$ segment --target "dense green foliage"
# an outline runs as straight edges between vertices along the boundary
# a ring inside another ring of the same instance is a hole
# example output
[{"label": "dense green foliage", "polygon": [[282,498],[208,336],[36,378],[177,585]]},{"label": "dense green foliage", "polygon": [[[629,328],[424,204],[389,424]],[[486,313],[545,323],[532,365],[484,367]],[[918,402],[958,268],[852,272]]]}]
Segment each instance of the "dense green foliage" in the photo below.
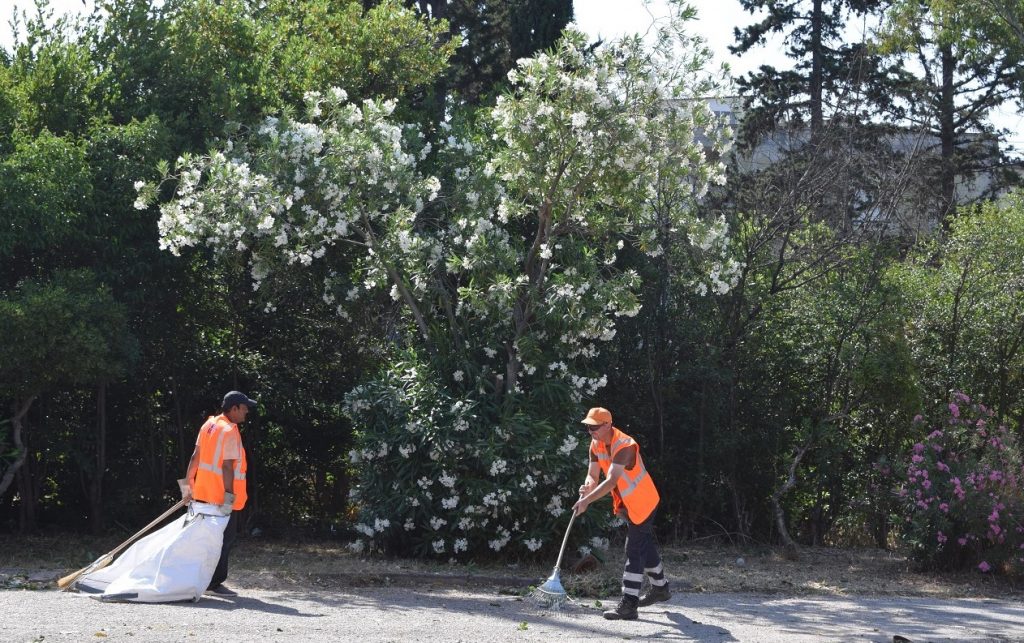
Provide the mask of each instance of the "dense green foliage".
[{"label": "dense green foliage", "polygon": [[[652,52],[634,38],[590,55],[582,34],[567,32],[554,50],[522,63],[510,76],[514,90],[489,107],[442,126],[451,133],[433,149],[413,125],[394,122],[393,101],[349,103],[343,89],[307,93],[306,120],[269,117],[254,131],[206,157],[182,156],[175,167],[176,198],[161,205],[161,244],[174,254],[206,244],[223,263],[242,253],[256,292],[270,311],[277,307],[273,284],[282,276],[308,269],[324,276],[323,301],[337,304],[338,317],[349,320],[364,291],[389,290],[408,328],[395,339],[421,358],[384,365],[379,384],[353,389],[348,402],[359,436],[356,453],[363,465],[353,496],[363,515],[363,533],[402,549],[409,538],[437,554],[460,550],[474,556],[489,548],[534,551],[546,542],[574,495],[571,481],[579,474],[570,455],[580,438],[564,436],[566,419],[608,382],[598,363],[604,345],[616,337],[615,319],[638,314],[636,271],[618,267],[618,254],[627,244],[651,258],[665,253],[657,230],[666,225],[695,239],[709,266],[696,261],[687,275],[705,291],[727,292],[740,266],[720,253],[729,244],[724,225],[709,225],[695,216],[697,204],[711,182],[722,181],[721,167],[701,158],[716,142],[697,143],[694,132],[712,130],[712,114],[702,102],[685,102],[666,112],[663,96],[700,94],[712,86],[692,67],[675,74],[674,39]],[[443,474],[447,480],[481,480],[478,492],[408,505],[409,515],[397,510],[395,493]],[[483,521],[504,530],[502,539],[467,533],[490,504],[501,510]],[[431,419],[416,417],[419,409],[454,407],[468,411]],[[424,374],[446,384],[445,389],[403,384]],[[156,186],[141,187],[140,207],[159,194]],[[525,472],[506,466],[518,460],[537,463]],[[445,424],[461,435],[439,442]],[[407,484],[397,487],[393,471],[400,469]],[[423,173],[433,164],[445,180]]]},{"label": "dense green foliage", "polygon": [[[793,73],[763,69],[742,84],[754,109],[744,132],[777,133],[772,159],[722,149],[728,137],[702,99],[720,90],[685,8],[653,40],[629,39],[596,47],[565,27],[572,4],[539,0],[522,16],[499,3],[443,2],[116,0],[81,25],[32,19],[0,62],[0,529],[82,529],[143,522],[170,500],[201,423],[227,389],[244,389],[262,403],[243,430],[252,465],[247,523],[267,531],[301,528],[337,534],[358,549],[442,557],[527,556],[553,547],[585,468],[585,440],[577,422],[590,404],[610,407],[620,428],[637,437],[663,497],[658,526],[672,539],[712,535],[788,544],[893,544],[903,535],[926,564],[1015,571],[1009,517],[1019,512],[1017,437],[1024,426],[1021,346],[1024,342],[1024,197],[1013,193],[973,208],[952,205],[995,148],[972,130],[990,107],[1021,95],[1018,1],[984,0],[890,4],[884,43],[843,43],[844,13],[883,15],[876,2],[790,2],[740,38],[741,51],[769,31],[792,33]],[[969,392],[987,426],[1005,427],[999,445],[978,441],[978,416],[946,418],[953,391]],[[578,527],[574,548],[605,547],[606,513],[597,507]],[[942,67],[977,80],[972,102],[951,103]],[[990,507],[986,488],[963,483],[998,468],[1001,497]],[[914,136],[931,131],[941,163],[930,162]],[[905,55],[915,49],[936,66],[916,70]],[[941,435],[912,417],[944,418]],[[946,495],[927,495],[921,472]]]}]

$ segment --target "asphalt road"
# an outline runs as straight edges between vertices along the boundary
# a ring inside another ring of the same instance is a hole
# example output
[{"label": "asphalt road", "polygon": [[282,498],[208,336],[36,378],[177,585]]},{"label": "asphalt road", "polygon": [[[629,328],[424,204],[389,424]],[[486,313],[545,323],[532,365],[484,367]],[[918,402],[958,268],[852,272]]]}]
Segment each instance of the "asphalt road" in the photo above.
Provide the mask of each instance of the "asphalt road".
[{"label": "asphalt road", "polygon": [[800,642],[805,641],[894,641],[894,635],[912,641],[1024,641],[1024,607],[1008,601],[963,599],[786,597],[736,594],[677,593],[670,602],[642,609],[639,621],[617,622],[603,620],[593,601],[570,604],[558,611],[540,608],[533,602],[484,590],[401,589],[392,587],[319,592],[312,590],[291,591],[241,590],[237,597],[207,597],[197,603],[159,604],[113,604],[53,591],[0,590],[0,640],[5,642],[120,641],[142,642],[345,641],[619,641],[623,640]]}]

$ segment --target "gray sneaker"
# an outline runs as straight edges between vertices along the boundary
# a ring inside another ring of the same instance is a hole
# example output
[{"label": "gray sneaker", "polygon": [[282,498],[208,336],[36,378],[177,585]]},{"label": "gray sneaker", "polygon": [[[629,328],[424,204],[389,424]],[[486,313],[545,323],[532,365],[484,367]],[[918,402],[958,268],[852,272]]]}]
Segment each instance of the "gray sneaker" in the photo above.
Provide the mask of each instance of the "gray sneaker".
[{"label": "gray sneaker", "polygon": [[619,605],[614,610],[608,610],[603,613],[604,618],[610,620],[636,620],[638,616],[637,610],[638,598],[630,595],[623,595]]},{"label": "gray sneaker", "polygon": [[651,586],[647,593],[640,597],[639,602],[639,606],[642,607],[648,606],[658,602],[669,601],[672,595],[668,585],[668,583],[660,586]]}]

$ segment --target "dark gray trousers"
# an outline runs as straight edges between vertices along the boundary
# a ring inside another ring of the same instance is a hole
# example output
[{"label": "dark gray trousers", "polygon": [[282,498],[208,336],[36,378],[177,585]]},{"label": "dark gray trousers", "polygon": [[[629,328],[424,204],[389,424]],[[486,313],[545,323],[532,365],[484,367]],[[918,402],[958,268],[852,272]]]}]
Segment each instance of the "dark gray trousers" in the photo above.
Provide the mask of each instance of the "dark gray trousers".
[{"label": "dark gray trousers", "polygon": [[623,577],[622,591],[624,595],[639,597],[644,574],[647,574],[652,585],[662,585],[666,583],[653,527],[656,509],[642,524],[634,524],[627,518],[627,535],[625,547],[626,559]]},{"label": "dark gray trousers", "polygon": [[231,549],[237,538],[238,532],[238,511],[232,511],[223,536],[223,542],[220,557],[215,571],[208,588],[212,588],[224,582],[228,574],[228,560]]}]

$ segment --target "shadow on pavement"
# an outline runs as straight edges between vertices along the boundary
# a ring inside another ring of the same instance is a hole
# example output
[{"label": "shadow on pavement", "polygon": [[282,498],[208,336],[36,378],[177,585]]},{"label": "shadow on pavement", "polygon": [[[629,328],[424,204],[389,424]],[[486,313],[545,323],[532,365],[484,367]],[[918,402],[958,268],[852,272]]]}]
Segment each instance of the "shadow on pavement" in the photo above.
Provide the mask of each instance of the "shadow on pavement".
[{"label": "shadow on pavement", "polygon": [[167,605],[174,605],[215,610],[231,611],[238,610],[249,610],[291,617],[321,618],[326,615],[322,613],[305,613],[296,608],[278,603],[271,603],[252,597],[245,596],[244,592],[236,596],[204,596],[202,600],[196,603],[189,602],[167,603]]},{"label": "shadow on pavement", "polygon": [[[695,641],[739,641],[721,626],[709,625],[692,620],[680,612],[664,610],[668,620],[675,624],[680,633]],[[670,638],[665,635],[658,635],[659,638]]]},{"label": "shadow on pavement", "polygon": [[[468,596],[445,589],[405,588],[382,589],[378,588],[353,588],[346,591],[326,590],[322,593],[288,590],[281,591],[282,599],[322,605],[327,611],[347,607],[371,607],[382,611],[392,620],[408,617],[427,626],[441,628],[455,614],[471,617],[482,617],[508,623],[509,631],[522,630],[534,636],[568,636],[589,639],[654,638],[666,640],[721,642],[738,641],[725,628],[696,622],[681,613],[681,608],[670,603],[648,611],[641,610],[639,621],[610,621],[602,618],[602,608],[595,607],[592,601],[574,601],[559,610],[548,610],[538,606],[528,599],[501,595],[487,596]],[[653,635],[649,630],[639,634],[636,627],[638,623],[664,628]],[[675,627],[665,628],[669,623]]]},{"label": "shadow on pavement", "polygon": [[[947,639],[966,641],[1024,639],[1024,608],[1014,603],[987,600],[884,597],[783,597],[759,595],[724,595],[678,594],[670,602],[640,612],[640,621],[606,621],[592,601],[573,602],[559,611],[544,610],[527,599],[495,594],[489,596],[445,588],[330,588],[322,592],[287,590],[280,592],[282,604],[293,600],[303,605],[321,604],[326,612],[354,605],[378,609],[390,619],[407,619],[441,629],[456,614],[507,623],[511,631],[519,629],[536,636],[559,634],[584,638],[611,638],[636,637],[692,641],[740,641],[728,628],[714,623],[744,624],[784,641],[787,636],[814,637],[827,641],[852,640],[892,641],[895,634],[912,640]],[[242,597],[233,608],[277,610],[290,608],[255,601],[247,605]],[[636,623],[644,623],[642,635],[637,629]]]}]

